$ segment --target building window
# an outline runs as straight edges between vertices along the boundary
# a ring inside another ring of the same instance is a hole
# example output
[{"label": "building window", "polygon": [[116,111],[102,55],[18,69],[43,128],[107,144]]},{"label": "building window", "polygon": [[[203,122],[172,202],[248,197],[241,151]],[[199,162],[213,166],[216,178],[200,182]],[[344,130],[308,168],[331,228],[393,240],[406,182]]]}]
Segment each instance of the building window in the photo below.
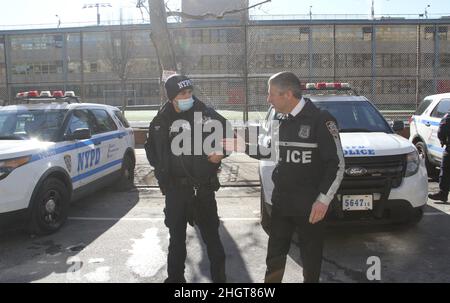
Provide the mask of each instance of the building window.
[{"label": "building window", "polygon": [[284,65],[284,56],[281,54],[275,54],[275,64],[274,64],[276,68],[282,67],[286,67]]},{"label": "building window", "polygon": [[334,39],[333,34],[333,30],[331,26],[330,27],[318,28],[313,28],[312,35],[313,36],[312,39],[316,42],[333,42]]},{"label": "building window", "polygon": [[228,29],[226,30],[227,36],[227,43],[241,43],[243,38],[239,29]]},{"label": "building window", "polygon": [[362,30],[363,35],[362,38],[365,41],[371,41],[372,39],[372,34],[373,32],[372,27],[363,27]]},{"label": "building window", "polygon": [[210,31],[209,29],[203,29],[202,32],[202,43],[209,43],[211,42],[211,38]]},{"label": "building window", "polygon": [[401,26],[398,25],[394,26],[378,26],[376,29],[376,37],[377,41],[416,41],[417,37],[417,31],[416,26]]},{"label": "building window", "polygon": [[430,26],[426,26],[428,27],[425,27],[424,34],[424,39],[427,40],[434,40],[434,36],[435,28]]},{"label": "building window", "polygon": [[192,42],[195,43],[201,43],[202,35],[202,30],[200,29],[194,29],[196,30],[192,30],[191,33]]},{"label": "building window", "polygon": [[309,41],[310,29],[309,27],[303,27],[299,28],[299,41]]},{"label": "building window", "polygon": [[447,39],[448,37],[448,27],[444,26],[439,26],[438,30],[438,34],[439,40],[449,40]]},{"label": "building window", "polygon": [[313,54],[313,67],[318,68],[331,68],[332,66],[331,58],[330,54]]},{"label": "building window", "polygon": [[446,68],[450,67],[450,54],[441,54],[440,57],[440,66],[442,67],[446,67]]},{"label": "building window", "polygon": [[424,53],[426,54],[422,54],[422,67],[433,67],[435,64],[435,55],[432,53]]},{"label": "building window", "polygon": [[89,72],[93,73],[97,73],[98,71],[98,64],[96,63],[90,63],[89,66]]}]

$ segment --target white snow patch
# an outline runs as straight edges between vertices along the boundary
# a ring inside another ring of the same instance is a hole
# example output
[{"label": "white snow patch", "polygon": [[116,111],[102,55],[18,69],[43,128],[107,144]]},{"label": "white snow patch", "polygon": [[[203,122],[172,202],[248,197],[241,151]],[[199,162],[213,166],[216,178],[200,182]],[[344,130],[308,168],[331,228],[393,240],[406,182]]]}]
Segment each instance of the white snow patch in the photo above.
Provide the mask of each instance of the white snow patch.
[{"label": "white snow patch", "polygon": [[153,277],[161,268],[165,266],[167,256],[165,252],[162,250],[158,236],[158,228],[150,228],[144,232],[141,239],[132,239],[134,243],[131,250],[128,251],[131,255],[126,264],[133,272],[141,277]]},{"label": "white snow patch", "polygon": [[106,282],[110,280],[110,277],[109,273],[110,267],[105,266],[97,268],[94,272],[92,272],[84,275],[84,277],[90,282]]}]

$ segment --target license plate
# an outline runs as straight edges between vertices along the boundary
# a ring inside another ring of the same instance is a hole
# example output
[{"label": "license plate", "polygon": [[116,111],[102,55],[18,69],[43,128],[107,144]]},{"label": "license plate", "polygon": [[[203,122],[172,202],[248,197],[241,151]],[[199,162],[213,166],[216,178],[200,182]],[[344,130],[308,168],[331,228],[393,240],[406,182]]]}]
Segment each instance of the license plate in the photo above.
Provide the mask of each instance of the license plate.
[{"label": "license plate", "polygon": [[343,195],[342,198],[342,206],[344,211],[363,210],[372,210],[373,208],[373,196],[371,195]]}]

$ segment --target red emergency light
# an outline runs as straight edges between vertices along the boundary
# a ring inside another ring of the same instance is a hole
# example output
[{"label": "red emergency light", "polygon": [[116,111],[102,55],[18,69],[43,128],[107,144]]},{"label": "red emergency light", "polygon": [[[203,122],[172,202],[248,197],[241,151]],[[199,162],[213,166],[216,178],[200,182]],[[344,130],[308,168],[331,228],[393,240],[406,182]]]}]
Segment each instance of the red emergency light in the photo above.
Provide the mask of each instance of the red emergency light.
[{"label": "red emergency light", "polygon": [[308,90],[347,90],[351,89],[350,85],[348,83],[334,82],[321,82],[317,83],[306,83],[305,87],[307,91]]},{"label": "red emergency light", "polygon": [[36,90],[32,91],[29,91],[27,95],[27,97],[39,97],[39,92]]},{"label": "red emergency light", "polygon": [[52,93],[52,97],[58,98],[62,98],[64,95],[62,91],[53,91]]}]

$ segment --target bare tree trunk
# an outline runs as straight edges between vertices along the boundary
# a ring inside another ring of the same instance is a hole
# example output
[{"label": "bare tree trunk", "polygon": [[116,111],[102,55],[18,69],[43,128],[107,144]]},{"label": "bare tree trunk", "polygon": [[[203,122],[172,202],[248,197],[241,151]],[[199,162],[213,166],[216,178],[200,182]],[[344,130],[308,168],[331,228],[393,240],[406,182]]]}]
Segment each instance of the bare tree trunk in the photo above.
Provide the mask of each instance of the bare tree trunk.
[{"label": "bare tree trunk", "polygon": [[148,0],[150,12],[151,28],[151,38],[155,46],[158,57],[159,57],[162,70],[166,70],[177,71],[177,66],[175,57],[175,53],[172,46],[172,41],[167,25],[167,16],[166,11],[163,0]]}]

